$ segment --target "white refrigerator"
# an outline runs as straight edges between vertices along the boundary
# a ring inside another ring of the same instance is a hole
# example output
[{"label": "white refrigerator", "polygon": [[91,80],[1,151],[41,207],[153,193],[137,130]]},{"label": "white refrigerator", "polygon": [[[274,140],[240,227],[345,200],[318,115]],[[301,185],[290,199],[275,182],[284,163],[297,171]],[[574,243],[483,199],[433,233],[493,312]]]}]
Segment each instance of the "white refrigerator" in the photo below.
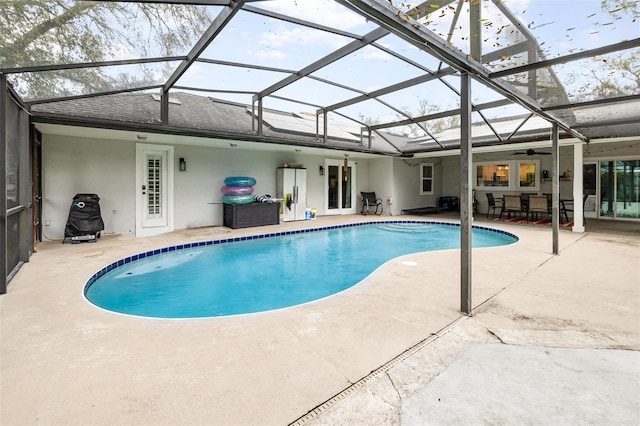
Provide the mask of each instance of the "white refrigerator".
[{"label": "white refrigerator", "polygon": [[298,168],[278,168],[276,180],[276,197],[281,200],[282,217],[284,221],[305,220],[305,210],[307,206],[306,181],[306,169]]}]

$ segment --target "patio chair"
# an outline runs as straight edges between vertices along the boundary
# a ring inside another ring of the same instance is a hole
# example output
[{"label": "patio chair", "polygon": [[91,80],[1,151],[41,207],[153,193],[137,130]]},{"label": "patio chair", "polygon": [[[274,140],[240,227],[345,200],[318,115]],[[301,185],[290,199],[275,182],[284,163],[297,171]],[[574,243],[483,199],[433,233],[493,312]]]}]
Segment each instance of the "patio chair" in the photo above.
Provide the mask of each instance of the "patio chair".
[{"label": "patio chair", "polygon": [[521,203],[521,209],[524,214],[525,212],[525,216],[528,216],[529,202],[529,198],[530,194],[526,193],[522,193],[521,195],[520,193]]},{"label": "patio chair", "polygon": [[487,218],[489,217],[489,213],[492,212],[492,217],[494,217],[496,208],[498,207],[502,208],[502,200],[499,199],[497,200],[494,198],[493,193],[489,192],[487,193],[486,193],[488,204],[487,214]]},{"label": "patio chair", "polygon": [[374,213],[377,215],[381,215],[383,211],[383,206],[381,198],[377,198],[375,192],[361,192],[362,200],[363,205],[362,206],[361,214],[365,215],[370,213]]},{"label": "patio chair", "polygon": [[529,204],[528,206],[527,217],[530,215],[533,221],[534,217],[537,219],[539,214],[543,214],[550,215],[549,205],[548,203],[547,196],[543,195],[542,196],[534,195],[529,195]]},{"label": "patio chair", "polygon": [[506,195],[503,197],[504,201],[503,206],[501,211],[500,218],[502,219],[504,213],[507,213],[509,219],[511,217],[511,213],[519,213],[520,217],[522,216],[522,200],[520,195]]}]

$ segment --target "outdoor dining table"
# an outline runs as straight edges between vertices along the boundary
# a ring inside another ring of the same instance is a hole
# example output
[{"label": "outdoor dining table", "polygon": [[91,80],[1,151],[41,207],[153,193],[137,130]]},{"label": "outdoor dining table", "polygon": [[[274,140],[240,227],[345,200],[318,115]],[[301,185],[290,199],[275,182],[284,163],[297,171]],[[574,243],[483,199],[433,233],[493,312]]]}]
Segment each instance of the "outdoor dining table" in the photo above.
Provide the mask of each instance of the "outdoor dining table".
[{"label": "outdoor dining table", "polygon": [[[569,211],[573,212],[573,199],[565,198],[559,198],[559,208],[560,212],[559,216],[560,220],[560,223],[568,223],[569,221],[568,213]],[[504,194],[502,195],[494,197],[496,201],[500,201],[504,209]],[[549,202],[549,215],[551,212],[551,194],[546,193],[541,195],[547,195]],[[526,200],[523,200],[522,212],[527,212],[527,204]],[[522,194],[507,194],[510,195],[515,195],[520,196],[522,201]],[[499,216],[502,217],[502,210]],[[531,195],[527,193],[526,196]]]}]

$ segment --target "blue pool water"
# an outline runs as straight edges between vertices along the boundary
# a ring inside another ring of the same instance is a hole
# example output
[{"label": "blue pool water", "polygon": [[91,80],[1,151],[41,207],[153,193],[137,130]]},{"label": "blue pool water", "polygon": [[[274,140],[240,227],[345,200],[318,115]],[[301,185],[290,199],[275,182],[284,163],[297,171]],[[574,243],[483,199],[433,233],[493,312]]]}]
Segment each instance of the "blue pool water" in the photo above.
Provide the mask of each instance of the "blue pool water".
[{"label": "blue pool water", "polygon": [[[427,251],[459,248],[460,227],[456,225],[421,222],[403,222],[397,221],[353,225],[220,241],[211,241],[161,249],[118,261],[94,275],[85,286],[85,294],[88,300],[102,308],[121,313],[147,317],[178,318],[212,317],[264,311],[287,307],[319,299],[342,291],[355,285],[388,260],[407,254]],[[504,245],[518,241],[514,235],[499,231],[473,227],[473,248]]]}]

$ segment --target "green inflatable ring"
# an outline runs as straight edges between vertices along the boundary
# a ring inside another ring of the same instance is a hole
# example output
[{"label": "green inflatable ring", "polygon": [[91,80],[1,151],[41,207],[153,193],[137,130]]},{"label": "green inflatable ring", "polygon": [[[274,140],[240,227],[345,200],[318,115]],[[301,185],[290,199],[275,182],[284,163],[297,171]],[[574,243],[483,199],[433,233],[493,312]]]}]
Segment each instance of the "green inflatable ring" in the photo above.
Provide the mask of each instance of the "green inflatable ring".
[{"label": "green inflatable ring", "polygon": [[253,203],[255,200],[255,196],[251,194],[247,194],[243,195],[223,195],[222,198],[223,203],[232,204],[246,204]]}]

